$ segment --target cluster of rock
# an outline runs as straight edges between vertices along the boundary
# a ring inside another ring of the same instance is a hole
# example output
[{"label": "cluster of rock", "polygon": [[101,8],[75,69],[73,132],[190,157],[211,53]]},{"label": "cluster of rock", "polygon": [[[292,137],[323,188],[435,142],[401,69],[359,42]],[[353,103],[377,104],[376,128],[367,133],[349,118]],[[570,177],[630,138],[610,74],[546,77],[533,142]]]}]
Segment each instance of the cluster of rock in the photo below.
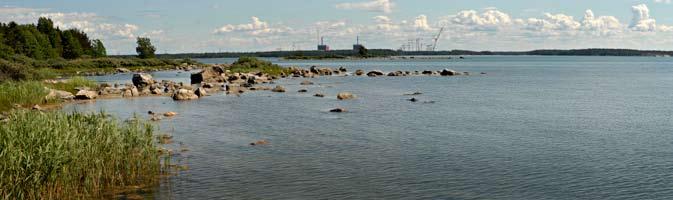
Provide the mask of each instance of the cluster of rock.
[{"label": "cluster of rock", "polygon": [[[466,75],[470,75],[470,73],[468,72],[458,72],[454,70],[446,69],[439,71],[426,70],[422,71],[395,71],[387,73],[387,74],[382,71],[378,70],[374,70],[366,73],[367,76],[371,77],[384,76],[384,75],[392,77],[399,76],[425,75],[432,76],[451,76]],[[364,71],[360,70],[357,70],[354,75],[361,76],[365,75]]]},{"label": "cluster of rock", "polygon": [[345,74],[347,72],[347,68],[341,67],[337,69],[333,69],[325,67],[326,68],[321,68],[314,66],[313,66],[308,69],[305,69],[297,67],[290,67],[288,71],[289,71],[289,74],[281,74],[282,77],[299,77],[312,78],[318,76],[328,76]]}]

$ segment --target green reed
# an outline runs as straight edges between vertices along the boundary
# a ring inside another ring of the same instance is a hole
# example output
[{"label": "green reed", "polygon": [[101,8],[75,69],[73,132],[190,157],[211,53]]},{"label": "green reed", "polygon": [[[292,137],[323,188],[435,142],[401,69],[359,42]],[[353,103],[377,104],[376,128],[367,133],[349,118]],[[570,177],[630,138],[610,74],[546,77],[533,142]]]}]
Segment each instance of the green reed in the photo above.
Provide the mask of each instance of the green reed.
[{"label": "green reed", "polygon": [[161,172],[160,158],[154,138],[154,126],[134,120],[121,123],[103,113],[91,114],[15,110],[8,114],[9,120],[0,123],[0,199],[75,199],[97,197],[107,191],[126,186],[145,186],[156,183]]}]

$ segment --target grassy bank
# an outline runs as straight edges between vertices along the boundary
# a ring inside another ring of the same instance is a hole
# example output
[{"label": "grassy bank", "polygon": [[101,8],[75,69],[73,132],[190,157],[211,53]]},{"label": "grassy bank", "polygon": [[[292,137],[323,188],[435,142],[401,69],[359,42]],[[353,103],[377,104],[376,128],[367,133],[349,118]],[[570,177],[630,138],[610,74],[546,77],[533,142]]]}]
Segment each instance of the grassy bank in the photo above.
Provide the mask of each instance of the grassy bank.
[{"label": "grassy bank", "polygon": [[272,63],[268,61],[261,60],[257,58],[251,57],[240,57],[236,62],[232,64],[230,68],[231,72],[236,73],[262,72],[271,75],[279,75],[282,73],[289,73],[288,69]]},{"label": "grassy bank", "polygon": [[9,121],[0,123],[0,181],[0,199],[65,199],[94,197],[100,195],[102,191],[124,186],[143,185],[154,183],[161,170],[159,156],[153,136],[153,126],[135,121],[122,124],[104,114],[67,114],[59,112],[15,111],[9,114]]},{"label": "grassy bank", "polygon": [[78,87],[87,87],[94,90],[98,87],[95,82],[82,77],[74,77],[64,82],[50,83],[46,83],[42,81],[8,81],[0,82],[0,112],[12,110],[16,105],[23,107],[30,107],[37,104],[42,105],[40,104],[58,103],[59,99],[44,99],[50,93],[48,88],[53,89],[67,91],[75,94]]}]

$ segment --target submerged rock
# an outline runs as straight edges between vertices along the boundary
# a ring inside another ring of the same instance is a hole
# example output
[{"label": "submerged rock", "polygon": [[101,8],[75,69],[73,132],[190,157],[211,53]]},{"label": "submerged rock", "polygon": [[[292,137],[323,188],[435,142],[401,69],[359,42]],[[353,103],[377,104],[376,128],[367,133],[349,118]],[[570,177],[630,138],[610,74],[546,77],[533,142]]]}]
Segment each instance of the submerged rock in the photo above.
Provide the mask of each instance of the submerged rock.
[{"label": "submerged rock", "polygon": [[371,77],[382,76],[385,74],[382,71],[378,70],[373,70],[375,71],[371,71],[367,73],[367,76]]},{"label": "submerged rock", "polygon": [[348,100],[356,98],[354,97],[356,96],[349,92],[342,92],[337,95],[337,99],[342,100]]},{"label": "submerged rock", "polygon": [[297,91],[300,93],[305,93],[309,91],[306,89],[301,89]]},{"label": "submerged rock", "polygon": [[313,96],[316,97],[322,97],[320,98],[325,97],[325,95],[321,93],[317,93]]},{"label": "submerged rock", "polygon": [[308,80],[305,80],[301,82],[300,85],[314,85],[314,83]]},{"label": "submerged rock", "polygon": [[173,94],[172,98],[175,100],[180,100],[178,101],[185,100],[195,100],[199,98],[200,97],[196,95],[194,91],[185,89],[179,89]]},{"label": "submerged rock", "polygon": [[346,112],[347,110],[343,108],[336,108],[331,110],[330,111],[330,112],[339,113]]},{"label": "submerged rock", "polygon": [[280,92],[278,93],[286,92],[286,89],[282,86],[279,85],[275,87],[272,91],[273,92]]}]

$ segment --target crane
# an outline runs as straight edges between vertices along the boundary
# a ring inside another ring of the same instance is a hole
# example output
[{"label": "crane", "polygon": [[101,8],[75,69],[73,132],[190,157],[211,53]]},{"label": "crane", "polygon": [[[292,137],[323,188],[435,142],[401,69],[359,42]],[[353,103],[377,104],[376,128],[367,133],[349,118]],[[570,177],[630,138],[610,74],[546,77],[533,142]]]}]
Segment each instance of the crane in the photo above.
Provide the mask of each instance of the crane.
[{"label": "crane", "polygon": [[444,27],[442,27],[439,32],[436,36],[436,37],[433,38],[434,42],[433,46],[432,47],[432,51],[435,51],[437,46],[438,41],[440,38],[440,37],[444,30]]}]

